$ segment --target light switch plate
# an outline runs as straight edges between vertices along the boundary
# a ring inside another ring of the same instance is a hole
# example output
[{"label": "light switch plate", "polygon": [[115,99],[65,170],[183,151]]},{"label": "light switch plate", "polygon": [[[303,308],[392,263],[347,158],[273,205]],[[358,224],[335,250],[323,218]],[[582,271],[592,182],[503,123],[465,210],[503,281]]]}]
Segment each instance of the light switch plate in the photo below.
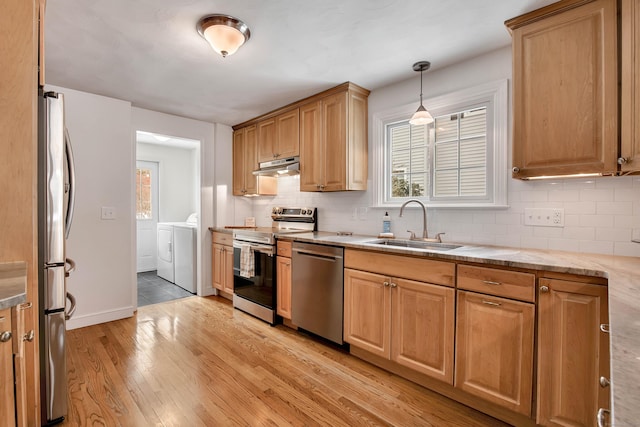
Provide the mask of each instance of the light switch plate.
[{"label": "light switch plate", "polygon": [[116,211],[115,207],[102,207],[101,210],[101,219],[104,220],[115,220],[116,218]]},{"label": "light switch plate", "polygon": [[524,213],[524,224],[534,226],[559,227],[564,227],[564,209],[560,208],[525,208]]}]

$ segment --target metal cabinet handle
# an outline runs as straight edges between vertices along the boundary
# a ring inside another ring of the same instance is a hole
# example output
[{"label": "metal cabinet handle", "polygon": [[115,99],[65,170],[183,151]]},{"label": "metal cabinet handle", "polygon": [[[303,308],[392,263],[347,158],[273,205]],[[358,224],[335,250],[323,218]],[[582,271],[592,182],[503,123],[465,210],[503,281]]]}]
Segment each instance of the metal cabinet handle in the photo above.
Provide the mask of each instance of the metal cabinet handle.
[{"label": "metal cabinet handle", "polygon": [[549,292],[549,287],[544,285],[540,287],[540,291],[541,293],[545,293]]},{"label": "metal cabinet handle", "polygon": [[497,282],[493,281],[483,280],[483,284],[484,283],[488,285],[502,285],[502,283],[501,282]]},{"label": "metal cabinet handle", "polygon": [[33,342],[35,335],[35,334],[34,330],[30,330],[28,333],[23,335],[23,341],[32,342]]},{"label": "metal cabinet handle", "polygon": [[393,288],[397,287],[397,284],[393,282],[391,282],[390,285],[391,288]]},{"label": "metal cabinet handle", "polygon": [[0,334],[0,342],[7,342],[12,339],[12,335],[11,331],[5,331],[1,333]]},{"label": "metal cabinet handle", "polygon": [[629,162],[629,158],[625,157],[619,157],[617,161],[617,162],[619,165],[623,165]]},{"label": "metal cabinet handle", "polygon": [[600,386],[603,388],[605,388],[609,386],[610,384],[610,380],[607,378],[603,376],[601,376],[599,380]]},{"label": "metal cabinet handle", "polygon": [[488,305],[497,306],[501,306],[501,303],[494,302],[485,300],[482,300],[482,303]]},{"label": "metal cabinet handle", "polygon": [[383,284],[384,287],[386,287],[390,286],[390,283],[388,281],[384,281]]},{"label": "metal cabinet handle", "polygon": [[600,326],[600,330],[605,333],[610,333],[610,328],[609,324],[601,324]]},{"label": "metal cabinet handle", "polygon": [[610,413],[610,411],[606,409],[602,408],[599,408],[597,414],[597,423],[598,427],[606,427],[607,423],[606,419]]},{"label": "metal cabinet handle", "polygon": [[518,173],[520,172],[520,168],[518,167],[513,167],[512,170],[512,172],[517,174]]}]

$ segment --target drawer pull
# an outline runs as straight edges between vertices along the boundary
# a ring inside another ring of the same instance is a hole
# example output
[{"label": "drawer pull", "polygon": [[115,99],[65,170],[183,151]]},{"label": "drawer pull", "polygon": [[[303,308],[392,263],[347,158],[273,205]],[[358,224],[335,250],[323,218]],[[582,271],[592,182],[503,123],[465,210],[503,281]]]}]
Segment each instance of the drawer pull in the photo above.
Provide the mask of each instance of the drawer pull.
[{"label": "drawer pull", "polygon": [[603,388],[605,388],[609,386],[610,385],[610,381],[606,378],[607,377],[601,376],[599,380],[600,386]]},{"label": "drawer pull", "polygon": [[544,285],[540,287],[540,291],[541,293],[545,293],[549,292],[549,287]]},{"label": "drawer pull", "polygon": [[610,411],[606,409],[602,408],[599,408],[597,414],[597,423],[598,427],[606,427],[608,423],[607,424],[606,418],[610,413]]},{"label": "drawer pull", "polygon": [[489,285],[499,285],[503,284],[501,282],[497,282],[493,281],[483,280],[483,283]]},{"label": "drawer pull", "polygon": [[490,301],[482,300],[482,303],[488,305],[497,306],[501,306],[501,304],[499,303]]},{"label": "drawer pull", "polygon": [[12,333],[9,331],[5,331],[1,333],[0,334],[0,342],[8,342],[12,337]]},{"label": "drawer pull", "polygon": [[610,333],[610,329],[609,324],[601,324],[600,326],[600,330],[605,333]]}]

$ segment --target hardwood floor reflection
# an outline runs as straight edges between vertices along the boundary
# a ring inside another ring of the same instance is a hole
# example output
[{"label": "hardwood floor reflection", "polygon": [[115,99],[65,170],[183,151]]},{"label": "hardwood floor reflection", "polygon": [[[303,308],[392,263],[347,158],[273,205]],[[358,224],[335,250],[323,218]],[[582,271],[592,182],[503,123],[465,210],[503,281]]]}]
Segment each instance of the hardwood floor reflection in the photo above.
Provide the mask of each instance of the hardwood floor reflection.
[{"label": "hardwood floor reflection", "polygon": [[373,425],[390,426],[506,426],[503,423],[359,360],[342,351],[282,326],[272,327],[232,308],[228,301],[215,297],[192,297],[181,300],[141,307],[134,318],[68,331],[69,415],[63,425],[144,426],[294,425],[299,426],[323,425],[338,426]]}]

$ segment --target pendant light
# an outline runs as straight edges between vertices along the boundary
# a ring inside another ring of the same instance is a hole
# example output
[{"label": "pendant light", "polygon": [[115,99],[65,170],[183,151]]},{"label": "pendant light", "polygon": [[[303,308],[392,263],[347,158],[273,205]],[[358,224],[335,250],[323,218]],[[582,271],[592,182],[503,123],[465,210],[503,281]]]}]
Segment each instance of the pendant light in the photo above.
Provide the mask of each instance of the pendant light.
[{"label": "pendant light", "polygon": [[418,70],[420,73],[421,86],[420,93],[420,105],[415,113],[414,113],[409,122],[412,125],[423,125],[432,123],[434,120],[430,113],[426,109],[423,105],[423,84],[422,73],[430,68],[430,62],[426,61],[420,61],[413,64],[413,70],[417,72]]},{"label": "pendant light", "polygon": [[197,24],[196,28],[201,36],[207,40],[207,41],[216,52],[225,57],[234,53],[250,38],[250,31],[247,25],[240,20],[231,16],[218,14],[213,14],[202,17]]}]

